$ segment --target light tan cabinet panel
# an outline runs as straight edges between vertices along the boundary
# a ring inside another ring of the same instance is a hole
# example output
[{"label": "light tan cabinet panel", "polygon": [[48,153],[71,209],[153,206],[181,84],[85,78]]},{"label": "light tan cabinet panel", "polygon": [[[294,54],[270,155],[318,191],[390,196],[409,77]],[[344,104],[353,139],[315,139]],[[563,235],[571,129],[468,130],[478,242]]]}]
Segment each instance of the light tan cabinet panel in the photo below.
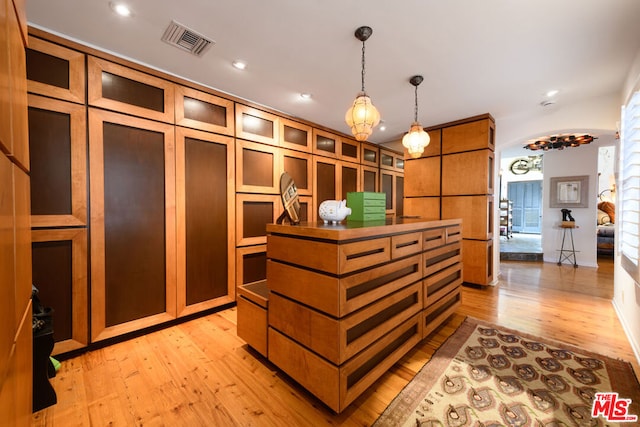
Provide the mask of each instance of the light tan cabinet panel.
[{"label": "light tan cabinet panel", "polygon": [[[10,81],[10,93],[11,104],[10,108],[11,122],[11,129],[10,152],[14,163],[18,164],[25,170],[29,170],[28,124],[27,113],[27,88],[25,54],[25,47],[19,23],[16,16],[14,9],[9,6],[7,13],[8,28],[7,30],[10,73],[8,77]],[[3,115],[8,113],[3,111]]]},{"label": "light tan cabinet panel", "polygon": [[[440,128],[435,129],[430,130],[424,129],[428,134],[430,138],[430,142],[428,146],[424,150],[420,157],[421,158],[427,157],[440,156],[441,152],[441,135],[442,133]],[[406,160],[412,159],[407,150],[406,147],[403,151],[405,161]]]},{"label": "light tan cabinet panel", "polygon": [[279,117],[273,114],[240,104],[235,103],[235,115],[236,137],[257,142],[277,146],[279,142]]},{"label": "light tan cabinet panel", "polygon": [[447,219],[462,218],[464,227],[462,237],[468,239],[473,239],[488,240],[493,238],[493,196],[450,196],[442,197],[442,219]]},{"label": "light tan cabinet panel", "polygon": [[244,140],[236,140],[236,192],[242,192],[280,194],[279,183],[281,166],[280,165],[280,152],[278,147]]},{"label": "light tan cabinet panel", "polygon": [[440,197],[422,197],[414,198],[416,197],[408,198],[408,197],[404,199],[404,214],[410,216],[417,216],[429,220],[433,220],[440,219]]},{"label": "light tan cabinet panel", "polygon": [[311,126],[300,123],[281,117],[279,119],[280,127],[279,138],[279,146],[286,148],[311,153],[312,151],[312,130]]},{"label": "light tan cabinet panel", "polygon": [[235,301],[235,225],[234,142],[233,138],[197,130],[178,127],[176,131],[176,181],[177,267],[177,316],[188,315]]},{"label": "light tan cabinet panel", "polygon": [[410,197],[440,196],[440,181],[441,177],[440,162],[440,157],[426,157],[423,158],[407,160],[405,166],[405,173],[407,177],[405,191],[405,196]]},{"label": "light tan cabinet panel", "polygon": [[15,259],[14,208],[12,164],[4,154],[0,153],[0,182],[5,183],[0,186],[0,249],[0,275],[2,286],[0,286],[0,301],[2,301],[2,310],[0,310],[0,321],[4,325],[0,330],[0,378],[5,378],[10,356],[13,351],[15,335],[17,331],[16,312],[22,309],[15,306],[16,301],[15,288],[16,279],[15,270]]},{"label": "light tan cabinet panel", "polygon": [[86,110],[85,106],[29,94],[29,132],[31,165],[32,227],[52,227],[87,226],[87,183]]},{"label": "light tan cabinet panel", "polygon": [[442,128],[442,153],[447,154],[456,153],[480,149],[489,149],[493,151],[495,147],[495,124],[493,118],[486,114],[477,120],[469,119],[474,121]]},{"label": "light tan cabinet panel", "polygon": [[174,126],[96,109],[89,109],[90,189],[91,197],[91,337],[94,342],[171,320],[176,317],[176,240],[175,151]]},{"label": "light tan cabinet panel", "polygon": [[67,229],[32,230],[31,236],[33,251],[33,282],[39,291],[39,297],[44,305],[52,307],[55,311],[54,318],[55,344],[52,355],[59,354],[88,346],[89,303],[88,298],[87,229]]},{"label": "light tan cabinet panel", "polygon": [[89,105],[116,111],[137,116],[167,123],[175,123],[175,99],[175,85],[169,81],[111,62],[88,55],[87,61],[88,65],[88,101]]},{"label": "light tan cabinet panel", "polygon": [[447,155],[442,156],[442,196],[457,195],[470,195],[493,194],[494,187],[493,182],[494,154],[491,150],[486,149]]},{"label": "light tan cabinet panel", "polygon": [[85,58],[84,54],[38,38],[30,35],[29,44],[26,52],[27,76],[27,81],[28,92],[81,104],[85,104]]},{"label": "light tan cabinet panel", "polygon": [[21,169],[15,165],[12,166],[13,175],[14,189],[15,259],[15,278],[16,284],[15,288],[16,308],[16,322],[20,322],[22,318],[24,308],[30,304],[32,291],[31,287],[32,283],[31,264],[31,232],[30,209],[30,180],[28,175]]},{"label": "light tan cabinet panel", "polygon": [[462,239],[463,257],[463,279],[465,283],[481,285],[488,285],[492,283],[494,278],[493,267],[493,241],[472,240]]},{"label": "light tan cabinet panel", "polygon": [[229,100],[200,91],[182,86],[176,86],[175,105],[176,125],[232,136],[234,135],[234,103]]}]

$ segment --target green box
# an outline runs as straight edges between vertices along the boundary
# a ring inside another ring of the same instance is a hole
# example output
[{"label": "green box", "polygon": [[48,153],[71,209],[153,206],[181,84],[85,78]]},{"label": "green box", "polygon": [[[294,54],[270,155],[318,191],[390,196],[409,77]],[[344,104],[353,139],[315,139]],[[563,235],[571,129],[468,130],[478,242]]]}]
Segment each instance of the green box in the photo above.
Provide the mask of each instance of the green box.
[{"label": "green box", "polygon": [[377,192],[347,192],[347,207],[351,208],[352,212],[347,218],[347,220],[354,221],[376,221],[385,220],[386,216],[386,194]]}]

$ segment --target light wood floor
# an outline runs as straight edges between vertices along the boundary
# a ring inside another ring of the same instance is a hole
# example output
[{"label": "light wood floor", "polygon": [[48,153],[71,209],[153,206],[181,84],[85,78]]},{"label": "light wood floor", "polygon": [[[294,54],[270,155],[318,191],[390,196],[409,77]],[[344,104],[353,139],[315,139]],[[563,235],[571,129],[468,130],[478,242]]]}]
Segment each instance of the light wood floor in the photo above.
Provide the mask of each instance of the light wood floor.
[{"label": "light wood floor", "polygon": [[370,425],[430,357],[436,348],[451,334],[467,315],[541,336],[563,341],[603,354],[632,361],[637,375],[640,369],[612,307],[613,267],[611,262],[602,262],[599,269],[544,263],[509,262],[501,262],[502,279],[497,287],[483,288],[463,287],[463,306],[431,339],[423,341],[340,415],[336,415],[264,359],[247,347],[236,335],[236,310],[230,309],[63,361],[61,369],[52,381],[58,397],[58,403],[33,415],[34,426],[253,426]]}]

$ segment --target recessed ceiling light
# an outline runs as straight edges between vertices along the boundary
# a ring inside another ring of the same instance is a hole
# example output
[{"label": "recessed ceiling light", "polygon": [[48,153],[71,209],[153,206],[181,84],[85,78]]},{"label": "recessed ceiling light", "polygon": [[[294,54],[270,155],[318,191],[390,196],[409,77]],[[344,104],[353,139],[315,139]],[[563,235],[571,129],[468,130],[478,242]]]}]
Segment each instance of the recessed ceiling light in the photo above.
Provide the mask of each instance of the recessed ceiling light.
[{"label": "recessed ceiling light", "polygon": [[127,5],[123,3],[118,3],[112,2],[111,1],[110,6],[114,12],[121,16],[126,17],[128,17],[132,15],[132,11],[131,10]]},{"label": "recessed ceiling light", "polygon": [[232,63],[232,65],[237,69],[242,70],[246,69],[247,64],[246,63],[242,61],[237,60]]},{"label": "recessed ceiling light", "polygon": [[378,129],[381,131],[385,131],[386,129],[386,124],[381,120],[379,124]]},{"label": "recessed ceiling light", "polygon": [[552,97],[558,94],[559,92],[559,90],[550,90],[544,94],[548,97]]},{"label": "recessed ceiling light", "polygon": [[308,100],[312,98],[312,94],[310,93],[301,93],[300,96],[302,99]]}]

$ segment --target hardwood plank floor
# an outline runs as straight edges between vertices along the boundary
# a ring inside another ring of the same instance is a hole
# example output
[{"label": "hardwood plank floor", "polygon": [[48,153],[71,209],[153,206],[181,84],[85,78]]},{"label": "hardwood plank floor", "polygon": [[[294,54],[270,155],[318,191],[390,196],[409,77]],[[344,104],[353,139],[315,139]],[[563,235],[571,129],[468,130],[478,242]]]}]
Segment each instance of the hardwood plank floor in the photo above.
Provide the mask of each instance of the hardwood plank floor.
[{"label": "hardwood plank floor", "polygon": [[533,334],[566,342],[606,355],[631,361],[638,376],[640,369],[613,309],[611,298],[613,291],[613,263],[603,259],[598,269],[546,263],[502,262],[500,286],[484,288],[464,287],[462,306],[445,325],[416,347],[340,415],[335,414],[239,339],[236,335],[236,308],[223,311],[65,360],[52,382],[58,397],[58,404],[33,414],[34,426],[264,426],[370,425],[467,315]]}]

